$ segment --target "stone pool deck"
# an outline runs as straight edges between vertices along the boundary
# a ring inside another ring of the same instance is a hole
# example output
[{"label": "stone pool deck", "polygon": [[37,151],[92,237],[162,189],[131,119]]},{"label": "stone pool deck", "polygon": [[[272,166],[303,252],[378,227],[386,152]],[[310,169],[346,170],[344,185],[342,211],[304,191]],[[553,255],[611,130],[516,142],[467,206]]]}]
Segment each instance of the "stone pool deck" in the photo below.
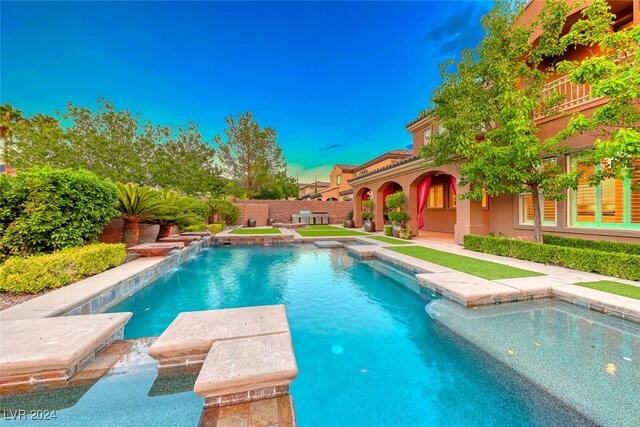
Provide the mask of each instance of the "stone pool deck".
[{"label": "stone pool deck", "polygon": [[[543,274],[542,276],[510,279],[487,280],[409,256],[388,250],[390,244],[360,236],[355,239],[362,245],[356,246],[347,246],[349,251],[360,258],[379,258],[415,272],[419,282],[434,293],[445,297],[467,307],[523,301],[528,301],[541,298],[553,298],[581,306],[588,309],[634,322],[640,323],[640,300],[634,299],[575,285],[575,283],[608,280],[639,286],[638,282],[584,272],[517,259],[470,251],[456,244],[422,238],[410,241],[415,245],[450,253],[488,261],[523,269]],[[383,233],[374,233],[381,237]]]},{"label": "stone pool deck", "polygon": [[116,340],[122,339],[125,325],[132,315],[131,313],[102,314],[58,317],[52,318],[12,320],[0,322],[0,333],[2,340],[0,347],[0,392],[33,391],[45,385],[49,386],[53,383],[63,386],[81,369],[95,359],[96,355]]}]

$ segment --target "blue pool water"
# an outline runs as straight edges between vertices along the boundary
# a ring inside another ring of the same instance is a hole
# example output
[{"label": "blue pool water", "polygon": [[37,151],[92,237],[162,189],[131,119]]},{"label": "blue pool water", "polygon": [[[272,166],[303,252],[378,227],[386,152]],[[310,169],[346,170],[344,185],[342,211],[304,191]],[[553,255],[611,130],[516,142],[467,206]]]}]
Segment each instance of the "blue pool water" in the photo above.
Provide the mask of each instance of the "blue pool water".
[{"label": "blue pool water", "polygon": [[[377,261],[359,262],[342,250],[321,250],[309,245],[290,246],[210,248],[111,310],[134,312],[124,335],[129,338],[160,335],[179,312],[281,303],[286,305],[300,374],[291,387],[299,426],[553,426],[590,425],[588,421],[490,358],[430,318],[424,310],[430,297],[416,294],[417,284],[411,276]],[[185,419],[173,425],[196,425]]]}]

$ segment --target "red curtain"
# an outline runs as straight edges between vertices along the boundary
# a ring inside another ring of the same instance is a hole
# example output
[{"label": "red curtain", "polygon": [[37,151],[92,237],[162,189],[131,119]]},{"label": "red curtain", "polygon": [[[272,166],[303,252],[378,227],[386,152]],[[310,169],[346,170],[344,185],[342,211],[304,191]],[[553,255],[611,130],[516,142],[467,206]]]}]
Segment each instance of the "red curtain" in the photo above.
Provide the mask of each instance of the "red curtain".
[{"label": "red curtain", "polygon": [[362,193],[362,201],[366,201],[369,200],[369,191]]},{"label": "red curtain", "polygon": [[457,181],[455,177],[454,176],[450,176],[450,185],[452,189],[454,197],[455,196],[457,196]]},{"label": "red curtain", "polygon": [[431,179],[431,175],[425,177],[421,182],[418,187],[418,228],[422,228],[424,226],[424,222],[422,214],[423,211],[426,206],[430,187]]}]

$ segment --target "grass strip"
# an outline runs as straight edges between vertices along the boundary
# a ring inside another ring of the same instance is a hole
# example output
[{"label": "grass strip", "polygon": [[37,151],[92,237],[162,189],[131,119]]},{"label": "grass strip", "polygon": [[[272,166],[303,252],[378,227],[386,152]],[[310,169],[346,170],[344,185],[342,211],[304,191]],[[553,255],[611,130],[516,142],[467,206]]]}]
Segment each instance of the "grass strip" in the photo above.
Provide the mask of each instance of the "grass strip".
[{"label": "grass strip", "polygon": [[406,240],[399,239],[385,236],[368,236],[368,238],[379,241],[395,245],[404,245],[413,244],[413,242]]},{"label": "grass strip", "polygon": [[312,225],[301,229],[296,229],[297,233],[304,237],[331,237],[354,236],[363,236],[368,234],[362,232],[344,228],[327,225]]},{"label": "grass strip", "polygon": [[582,282],[576,283],[576,285],[588,288],[606,292],[622,296],[640,300],[640,286],[636,286],[612,281],[602,280],[603,281],[586,282]]},{"label": "grass strip", "polygon": [[403,254],[411,256],[429,262],[489,280],[531,277],[542,276],[543,274],[497,263],[478,259],[470,257],[432,249],[420,246],[410,246],[408,247],[390,247],[387,249]]},{"label": "grass strip", "polygon": [[249,234],[281,234],[279,229],[275,228],[238,228],[230,232],[230,234],[246,235]]}]

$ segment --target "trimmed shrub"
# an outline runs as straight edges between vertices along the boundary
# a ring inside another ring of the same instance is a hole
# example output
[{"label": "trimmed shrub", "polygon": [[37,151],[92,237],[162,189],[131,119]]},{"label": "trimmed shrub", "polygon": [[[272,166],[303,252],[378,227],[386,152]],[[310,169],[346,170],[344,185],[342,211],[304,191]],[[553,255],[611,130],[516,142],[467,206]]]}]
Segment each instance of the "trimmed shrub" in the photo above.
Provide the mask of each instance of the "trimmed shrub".
[{"label": "trimmed shrub", "polygon": [[640,244],[624,242],[617,242],[602,240],[598,241],[550,235],[544,235],[543,240],[545,244],[585,249],[589,249],[614,253],[625,253],[629,254],[640,255]]},{"label": "trimmed shrub", "polygon": [[464,238],[464,247],[470,250],[560,266],[577,270],[597,273],[620,278],[634,280],[640,280],[640,255],[617,253],[546,244],[540,244],[535,242],[489,236],[467,235]]},{"label": "trimmed shrub", "polygon": [[226,224],[218,222],[217,223],[213,223],[208,225],[207,228],[212,234],[215,234],[222,231],[226,228]]},{"label": "trimmed shrub", "polygon": [[384,235],[388,236],[392,236],[392,233],[393,225],[387,224],[383,226],[384,230]]},{"label": "trimmed shrub", "polygon": [[99,243],[80,247],[63,249],[50,254],[29,256],[24,258],[20,257],[14,257],[10,258],[0,265],[0,290],[5,292],[26,293],[36,293],[45,289],[58,288],[73,283],[82,279],[102,272],[108,269],[122,264],[126,257],[126,249],[124,244],[111,244]]},{"label": "trimmed shrub", "polygon": [[183,226],[180,230],[184,232],[191,232],[206,231],[207,229],[207,225],[203,223],[197,223],[199,224],[194,224],[184,227]]},{"label": "trimmed shrub", "polygon": [[10,255],[46,253],[63,248],[78,246],[95,239],[112,217],[117,215],[116,207],[118,199],[115,185],[99,178],[90,172],[42,167],[20,172],[14,177],[4,176],[0,177],[0,252]]},{"label": "trimmed shrub", "polygon": [[209,215],[220,220],[225,222],[228,225],[233,225],[237,223],[239,219],[240,215],[240,208],[227,200],[223,199],[211,199],[208,201],[209,211]]},{"label": "trimmed shrub", "polygon": [[400,239],[409,240],[413,238],[413,234],[412,230],[404,228],[402,228],[399,233],[399,235]]}]

